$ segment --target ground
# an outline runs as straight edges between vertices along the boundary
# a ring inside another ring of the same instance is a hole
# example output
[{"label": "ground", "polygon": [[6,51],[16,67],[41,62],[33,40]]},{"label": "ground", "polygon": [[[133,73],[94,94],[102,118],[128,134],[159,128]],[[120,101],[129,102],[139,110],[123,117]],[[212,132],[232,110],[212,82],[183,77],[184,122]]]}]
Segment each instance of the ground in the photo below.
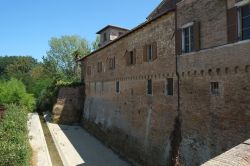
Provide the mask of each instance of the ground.
[{"label": "ground", "polygon": [[[60,125],[51,123],[47,123],[49,130],[54,141],[57,149],[62,160],[63,165],[68,166],[108,166],[106,165],[113,166],[129,166],[130,164],[122,159],[111,150],[104,145],[98,140],[94,137],[89,134],[89,133],[79,126],[74,126]],[[36,160],[33,161],[33,165],[36,166],[52,165],[50,159],[46,143],[41,125],[39,118],[37,114],[31,114],[30,117],[30,121],[28,122],[30,134],[30,140],[32,148],[36,155]]]}]

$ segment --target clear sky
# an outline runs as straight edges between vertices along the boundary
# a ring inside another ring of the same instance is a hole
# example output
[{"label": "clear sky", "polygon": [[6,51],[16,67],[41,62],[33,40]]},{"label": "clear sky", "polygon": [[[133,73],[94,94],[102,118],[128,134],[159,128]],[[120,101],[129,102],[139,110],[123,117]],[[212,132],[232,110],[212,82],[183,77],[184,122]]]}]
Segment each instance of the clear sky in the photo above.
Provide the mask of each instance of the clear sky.
[{"label": "clear sky", "polygon": [[39,60],[44,56],[49,48],[48,43],[51,37],[59,37],[63,35],[78,35],[86,39],[91,42],[94,41],[96,32],[109,24],[126,28],[133,28],[145,20],[148,15],[162,0],[0,0],[0,55],[30,55]]}]

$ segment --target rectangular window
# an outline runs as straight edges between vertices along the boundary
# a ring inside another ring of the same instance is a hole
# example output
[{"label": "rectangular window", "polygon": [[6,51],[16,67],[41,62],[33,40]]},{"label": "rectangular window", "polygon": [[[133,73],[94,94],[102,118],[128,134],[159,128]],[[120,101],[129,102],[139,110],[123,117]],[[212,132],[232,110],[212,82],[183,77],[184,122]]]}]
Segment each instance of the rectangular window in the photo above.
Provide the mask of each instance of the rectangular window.
[{"label": "rectangular window", "polygon": [[115,69],[115,57],[111,58],[109,60],[109,69],[111,70]]},{"label": "rectangular window", "polygon": [[153,48],[152,44],[151,44],[147,46],[147,61],[152,61],[153,57]]},{"label": "rectangular window", "polygon": [[182,29],[182,52],[184,53],[188,53],[193,51],[194,49],[193,50],[194,41],[193,26],[193,25],[190,26]]},{"label": "rectangular window", "polygon": [[88,66],[87,69],[87,75],[91,75],[91,66]]},{"label": "rectangular window", "polygon": [[105,32],[103,35],[103,42],[107,41],[107,34]]},{"label": "rectangular window", "polygon": [[95,81],[94,83],[94,87],[95,95],[97,92],[97,86]]},{"label": "rectangular window", "polygon": [[104,90],[104,82],[102,80],[101,85],[101,89],[102,87],[101,91],[103,94]]},{"label": "rectangular window", "polygon": [[241,40],[245,40],[250,39],[250,4],[244,6],[239,8],[238,15],[238,31],[239,37]]},{"label": "rectangular window", "polygon": [[219,96],[219,82],[211,82],[211,94],[215,96]]},{"label": "rectangular window", "polygon": [[150,80],[147,80],[147,93],[148,95],[152,95],[152,79],[148,79]]},{"label": "rectangular window", "polygon": [[173,85],[174,83],[173,78],[167,78],[167,86],[166,84],[167,95],[172,96],[173,96],[173,92],[174,94],[173,89]]},{"label": "rectangular window", "polygon": [[129,56],[129,61],[130,65],[133,65],[134,63],[134,56],[133,51],[130,51]]},{"label": "rectangular window", "polygon": [[157,42],[155,42],[157,41],[153,42],[149,44],[145,44],[143,48],[143,60],[144,62],[148,62],[153,61],[157,59]]},{"label": "rectangular window", "polygon": [[98,67],[97,71],[100,72],[102,72],[102,62],[98,62]]},{"label": "rectangular window", "polygon": [[116,81],[116,93],[119,93],[120,91],[120,86],[119,81]]},{"label": "rectangular window", "polygon": [[136,63],[136,50],[135,49],[132,51],[128,51],[126,54],[127,61],[127,65],[135,65]]}]

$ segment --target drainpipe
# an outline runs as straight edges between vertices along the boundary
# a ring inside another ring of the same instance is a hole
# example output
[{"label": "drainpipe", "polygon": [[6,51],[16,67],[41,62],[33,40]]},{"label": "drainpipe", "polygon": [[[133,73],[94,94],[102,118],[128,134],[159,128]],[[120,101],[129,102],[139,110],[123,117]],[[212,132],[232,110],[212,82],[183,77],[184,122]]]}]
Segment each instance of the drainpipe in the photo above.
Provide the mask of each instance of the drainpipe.
[{"label": "drainpipe", "polygon": [[[171,143],[170,157],[169,164],[171,166],[177,166],[181,165],[180,153],[179,149],[182,137],[181,134],[181,119],[180,100],[180,77],[178,71],[178,57],[176,48],[176,44],[175,44],[176,68],[177,84],[177,115],[175,119],[174,129],[173,130],[170,137]],[[175,32],[178,32],[177,31],[177,12],[176,1],[175,3]],[[175,43],[177,39],[176,37],[176,33],[175,34]]]}]

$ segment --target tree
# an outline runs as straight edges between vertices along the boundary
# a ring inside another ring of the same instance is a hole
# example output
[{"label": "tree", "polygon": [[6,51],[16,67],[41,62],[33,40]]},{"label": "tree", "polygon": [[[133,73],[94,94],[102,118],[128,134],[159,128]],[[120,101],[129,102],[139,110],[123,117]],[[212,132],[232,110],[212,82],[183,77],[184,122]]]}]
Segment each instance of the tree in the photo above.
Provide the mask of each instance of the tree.
[{"label": "tree", "polygon": [[27,92],[31,93],[35,95],[35,97],[38,97],[41,91],[51,84],[53,80],[53,79],[50,74],[50,70],[45,70],[45,65],[41,64],[43,63],[38,63],[35,59],[29,56],[7,56],[3,57],[0,57],[0,78],[10,80],[12,77],[21,81],[25,84]]},{"label": "tree", "polygon": [[80,76],[75,74],[75,68],[76,64],[75,57],[76,51],[79,58],[84,56],[90,53],[90,48],[88,42],[84,39],[78,36],[74,35],[75,36],[63,36],[59,38],[52,38],[49,42],[50,49],[47,53],[47,56],[43,58],[46,69],[52,72],[53,72],[54,76],[60,76],[62,80],[63,79],[67,80],[78,79],[79,77]]},{"label": "tree", "polygon": [[17,57],[18,56],[3,56],[5,57],[0,57],[0,76],[3,76],[6,68],[8,65],[12,64],[16,61]]},{"label": "tree", "polygon": [[33,68],[30,72],[30,82],[28,87],[27,88],[28,92],[33,93],[35,97],[38,97],[43,89],[45,89],[54,81],[52,77],[48,73],[45,69],[45,65],[43,64],[39,64]]},{"label": "tree", "polygon": [[1,81],[0,79],[0,103],[3,104],[15,104],[20,106],[24,106],[30,111],[32,111],[34,109],[35,103],[35,99],[32,94],[29,94],[26,92],[26,88],[24,84],[20,81],[15,79],[11,79],[8,81]]},{"label": "tree", "polygon": [[22,79],[24,74],[25,75],[28,74],[30,70],[32,70],[33,67],[37,64],[36,60],[31,57],[17,57],[14,62],[13,62],[6,67],[5,71],[6,73],[9,77],[9,78],[13,77],[18,79]]},{"label": "tree", "polygon": [[93,43],[92,41],[92,49],[93,51],[97,50],[100,46],[100,35],[98,35],[97,34],[96,39]]},{"label": "tree", "polygon": [[7,56],[3,57],[0,57],[0,76],[8,79],[13,78],[15,78],[21,80],[26,84],[29,80],[29,72],[33,69],[31,68],[35,67],[38,63],[35,59],[30,56]]}]

